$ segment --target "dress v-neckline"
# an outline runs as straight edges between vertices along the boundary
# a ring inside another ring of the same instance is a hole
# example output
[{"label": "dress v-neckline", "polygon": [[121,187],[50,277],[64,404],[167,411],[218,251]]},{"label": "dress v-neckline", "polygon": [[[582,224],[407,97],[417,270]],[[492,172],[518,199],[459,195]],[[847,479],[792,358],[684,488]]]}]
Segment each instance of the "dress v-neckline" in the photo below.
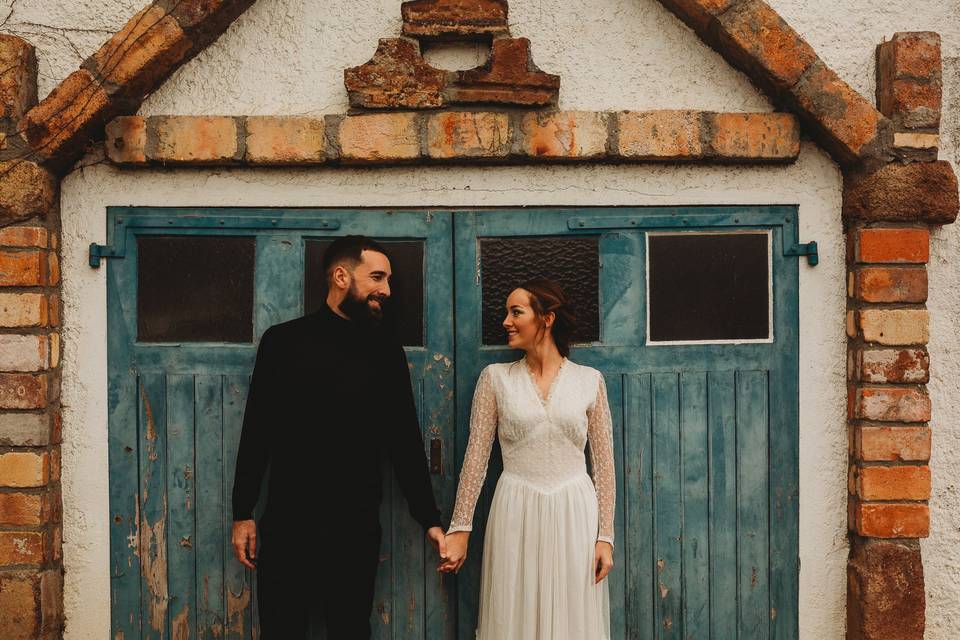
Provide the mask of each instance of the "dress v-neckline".
[{"label": "dress v-neckline", "polygon": [[541,395],[540,388],[528,363],[525,356],[522,360],[522,364],[535,396],[539,401],[542,407],[546,409],[549,405],[562,373],[568,361],[566,357],[562,358],[560,366],[549,386],[547,393],[545,397]]}]

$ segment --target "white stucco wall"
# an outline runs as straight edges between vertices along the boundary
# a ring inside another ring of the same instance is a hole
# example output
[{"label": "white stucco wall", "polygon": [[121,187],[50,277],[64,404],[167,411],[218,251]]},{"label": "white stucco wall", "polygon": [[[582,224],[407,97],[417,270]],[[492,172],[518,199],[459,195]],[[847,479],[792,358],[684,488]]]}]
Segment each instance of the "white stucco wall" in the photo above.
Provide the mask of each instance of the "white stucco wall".
[{"label": "white stucco wall", "polygon": [[[841,180],[836,167],[826,155],[807,141],[796,165],[776,168],[607,166],[496,168],[121,171],[100,163],[75,172],[63,185],[65,337],[64,406],[64,484],[67,639],[106,638],[109,628],[105,301],[105,272],[89,269],[86,259],[89,242],[103,242],[106,205],[403,206],[799,203],[802,241],[818,240],[822,262],[813,270],[801,261],[801,580],[800,623],[803,640],[835,640],[844,636],[846,461],[843,248],[839,216]],[[516,0],[511,3],[513,33],[531,38],[534,58],[544,70],[562,75],[561,107],[582,109],[694,108],[720,110],[770,110],[768,101],[654,0]],[[261,0],[216,43],[181,70],[142,107],[145,114],[320,114],[346,110],[341,69],[367,61],[379,38],[399,33],[399,0]],[[960,411],[959,384],[948,374],[960,364],[958,301],[949,291],[960,285],[960,265],[949,261],[960,250],[960,233],[954,225],[935,234],[931,264],[931,290],[934,421],[932,536],[924,545],[928,599],[927,639],[960,638],[960,534],[960,504],[954,478],[960,456],[960,433],[948,417]],[[947,125],[941,156],[956,162],[960,140],[960,0],[827,1],[769,0],[831,66],[863,94],[872,95],[874,46],[896,31],[932,29],[945,37]],[[19,33],[38,46],[43,96],[143,4],[141,0],[0,0],[0,22],[13,9],[3,29]]]}]

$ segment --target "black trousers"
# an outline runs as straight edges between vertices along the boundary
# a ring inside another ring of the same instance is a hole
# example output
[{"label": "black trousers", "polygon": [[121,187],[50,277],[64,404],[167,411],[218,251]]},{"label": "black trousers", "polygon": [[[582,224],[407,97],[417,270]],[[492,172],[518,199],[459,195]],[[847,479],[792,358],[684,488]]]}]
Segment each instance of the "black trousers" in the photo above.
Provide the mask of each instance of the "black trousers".
[{"label": "black trousers", "polygon": [[261,640],[299,640],[307,638],[311,611],[319,611],[326,624],[328,640],[368,640],[371,634],[370,621],[378,563],[381,532],[379,523],[375,521],[356,528],[353,524],[336,532],[309,533],[305,531],[294,537],[289,533],[261,532],[257,564],[258,598]]}]

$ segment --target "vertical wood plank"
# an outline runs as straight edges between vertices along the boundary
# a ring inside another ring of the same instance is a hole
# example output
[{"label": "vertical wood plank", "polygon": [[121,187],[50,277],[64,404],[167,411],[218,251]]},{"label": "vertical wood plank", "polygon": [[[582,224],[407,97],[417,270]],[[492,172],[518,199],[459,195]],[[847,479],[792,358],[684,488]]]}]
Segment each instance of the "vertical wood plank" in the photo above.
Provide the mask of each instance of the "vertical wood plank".
[{"label": "vertical wood plank", "polygon": [[109,375],[109,456],[111,525],[110,530],[111,557],[110,576],[111,604],[111,623],[113,636],[140,638],[141,611],[140,594],[141,567],[139,551],[139,491],[138,395],[138,376],[130,369],[121,369]]},{"label": "vertical wood plank", "polygon": [[653,640],[655,635],[653,610],[658,599],[655,595],[655,582],[656,563],[654,558],[652,432],[651,375],[626,375],[624,487],[626,536],[623,555],[626,571],[626,638],[633,640]]},{"label": "vertical wood plank", "polygon": [[[231,543],[232,525],[232,514],[230,509],[226,507],[222,530],[222,543],[224,547],[224,578],[225,622],[224,637],[230,640],[248,640],[251,636],[252,614],[252,598],[251,577],[248,570],[233,556]],[[235,472],[235,464],[241,431],[243,414],[249,383],[248,376],[223,376],[223,453],[225,469],[223,476],[223,496],[231,496]]]},{"label": "vertical wood plank", "polygon": [[769,560],[768,537],[768,480],[766,472],[768,465],[768,417],[767,408],[768,388],[766,371],[741,371],[738,377],[737,394],[737,430],[739,546],[739,624],[740,638],[759,639],[768,638],[769,629],[768,564]]},{"label": "vertical wood plank", "polygon": [[380,507],[380,520],[382,529],[379,556],[379,563],[376,577],[374,602],[371,616],[372,640],[393,640],[393,600],[392,595],[393,573],[393,508],[394,480],[391,467],[384,461],[381,467],[381,473],[383,480],[383,496]]},{"label": "vertical wood plank", "polygon": [[192,375],[168,375],[166,386],[167,426],[167,451],[168,533],[167,537],[168,581],[170,597],[168,613],[170,636],[173,640],[187,640],[196,637],[196,561],[195,538],[195,454],[194,379]]},{"label": "vertical wood plank", "polygon": [[140,380],[140,413],[138,421],[142,428],[140,432],[141,501],[140,510],[140,551],[142,581],[141,588],[141,603],[143,618],[141,637],[147,640],[167,638],[168,619],[167,506],[166,465],[167,461],[166,440],[165,376],[161,373],[142,373]]},{"label": "vertical wood plank", "polygon": [[709,539],[707,415],[708,411],[707,374],[702,372],[683,372],[681,376],[681,442],[683,477],[683,602],[684,638],[709,638]]},{"label": "vertical wood plank", "polygon": [[607,579],[609,583],[611,622],[611,636],[617,638],[626,637],[626,611],[627,607],[626,578],[626,569],[623,554],[617,552],[617,548],[624,544],[626,537],[624,498],[625,492],[624,465],[624,453],[623,375],[606,375],[605,380],[613,425],[613,433],[617,500],[614,518],[614,538],[615,542],[614,559],[614,567]]},{"label": "vertical wood plank", "polygon": [[224,565],[224,523],[233,520],[225,509],[224,493],[223,426],[223,387],[220,375],[198,375],[195,382],[196,412],[196,500],[197,600],[198,636],[205,640],[223,637],[225,608],[223,579]]},{"label": "vertical wood plank", "polygon": [[709,374],[709,428],[710,432],[709,451],[710,533],[710,628],[712,638],[735,640],[737,636],[737,575],[737,507],[736,372],[716,371]]},{"label": "vertical wood plank", "polygon": [[655,614],[657,638],[683,638],[681,590],[682,562],[681,540],[682,534],[682,475],[680,449],[679,382],[678,375],[674,373],[653,374],[653,453],[654,475],[654,530],[657,588]]}]

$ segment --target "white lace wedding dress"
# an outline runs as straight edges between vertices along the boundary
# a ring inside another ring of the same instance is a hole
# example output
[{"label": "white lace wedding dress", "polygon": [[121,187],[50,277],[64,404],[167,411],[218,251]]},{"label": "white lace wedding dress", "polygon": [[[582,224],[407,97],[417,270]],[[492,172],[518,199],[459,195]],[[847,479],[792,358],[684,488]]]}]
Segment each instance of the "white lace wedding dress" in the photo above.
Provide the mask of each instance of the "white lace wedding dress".
[{"label": "white lace wedding dress", "polygon": [[[499,437],[504,469],[497,484],[488,519],[483,552],[477,639],[484,640],[609,640],[609,601],[607,579],[595,585],[594,560],[596,540],[613,543],[615,484],[611,417],[603,377],[597,370],[564,360],[546,398],[541,397],[526,361],[486,366],[479,377],[472,407],[469,441],[461,474],[450,532],[471,530],[474,509],[483,484],[494,437]],[[589,440],[593,480],[586,472],[585,446]]]}]

